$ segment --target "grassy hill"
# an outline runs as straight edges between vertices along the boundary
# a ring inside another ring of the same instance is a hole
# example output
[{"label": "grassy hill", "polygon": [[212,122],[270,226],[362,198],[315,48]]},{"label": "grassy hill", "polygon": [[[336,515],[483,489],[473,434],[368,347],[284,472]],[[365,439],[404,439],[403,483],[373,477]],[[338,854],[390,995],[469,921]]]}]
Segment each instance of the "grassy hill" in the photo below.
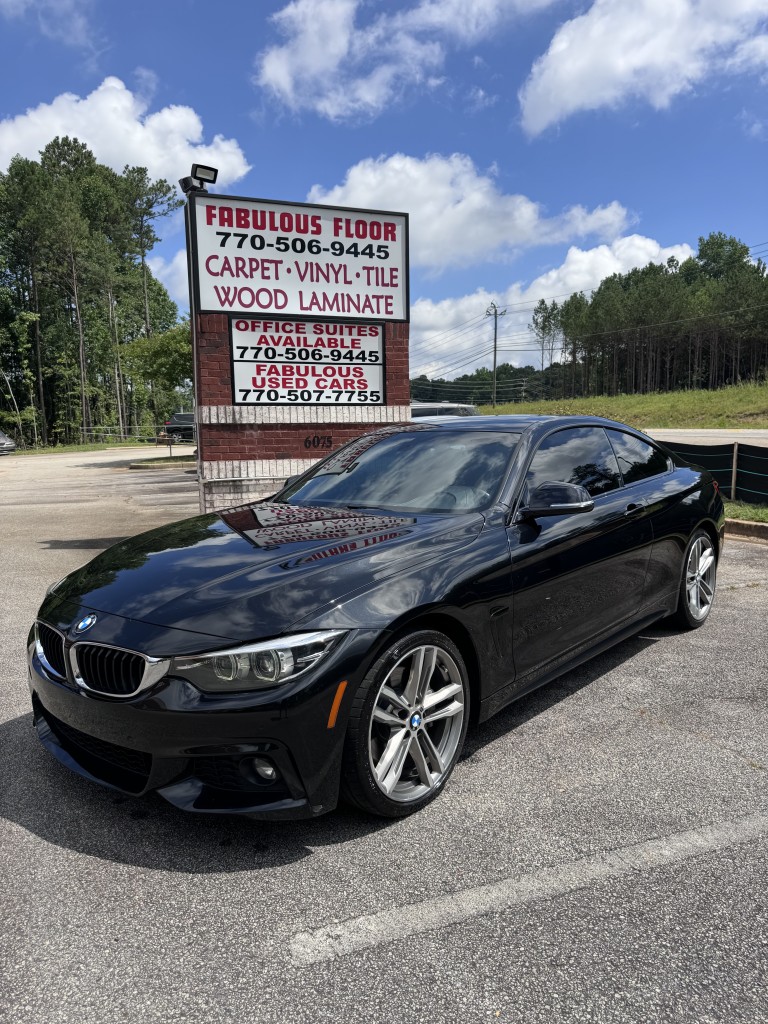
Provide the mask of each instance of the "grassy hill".
[{"label": "grassy hill", "polygon": [[[650,428],[768,428],[768,383],[738,385],[717,390],[680,391],[661,394],[605,396],[589,398],[554,400],[497,405],[497,413],[527,413],[597,415],[627,423],[639,429]],[[479,411],[489,414],[493,412],[491,406],[482,406]]]}]

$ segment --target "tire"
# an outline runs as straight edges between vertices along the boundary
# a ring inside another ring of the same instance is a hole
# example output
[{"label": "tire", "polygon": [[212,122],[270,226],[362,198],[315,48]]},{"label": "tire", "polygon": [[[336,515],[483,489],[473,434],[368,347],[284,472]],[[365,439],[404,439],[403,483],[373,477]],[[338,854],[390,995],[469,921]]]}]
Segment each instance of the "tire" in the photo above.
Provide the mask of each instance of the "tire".
[{"label": "tire", "polygon": [[708,618],[715,595],[716,585],[717,557],[714,543],[706,531],[698,529],[693,534],[687,547],[684,558],[678,605],[675,617],[676,623],[685,629],[696,629],[702,626]]},{"label": "tire", "polygon": [[348,801],[366,811],[383,817],[401,818],[420,810],[441,792],[452,772],[463,745],[469,718],[469,687],[465,665],[456,646],[443,634],[433,631],[418,631],[398,640],[378,659],[365,677],[351,708],[342,767],[342,792]]}]

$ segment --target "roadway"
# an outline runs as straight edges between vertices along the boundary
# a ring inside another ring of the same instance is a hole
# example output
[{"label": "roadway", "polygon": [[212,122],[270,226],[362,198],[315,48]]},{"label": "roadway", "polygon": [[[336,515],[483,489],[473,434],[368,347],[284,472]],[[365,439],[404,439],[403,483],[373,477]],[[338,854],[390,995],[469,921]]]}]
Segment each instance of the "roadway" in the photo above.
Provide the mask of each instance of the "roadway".
[{"label": "roadway", "polygon": [[704,429],[654,428],[644,428],[648,435],[662,442],[666,441],[685,442],[700,445],[732,444],[736,442],[752,445],[763,446],[768,446],[768,429]]}]

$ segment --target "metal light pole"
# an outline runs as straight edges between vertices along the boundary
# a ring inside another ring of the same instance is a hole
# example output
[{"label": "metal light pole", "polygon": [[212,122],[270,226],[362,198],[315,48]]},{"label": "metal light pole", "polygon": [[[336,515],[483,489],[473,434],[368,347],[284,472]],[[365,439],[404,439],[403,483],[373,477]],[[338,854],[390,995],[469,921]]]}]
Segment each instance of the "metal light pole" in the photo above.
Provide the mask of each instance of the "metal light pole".
[{"label": "metal light pole", "polygon": [[[196,425],[196,459],[200,509],[204,510],[204,495],[205,483],[203,475],[203,433],[200,429],[199,416],[198,347],[198,331],[199,327],[194,284],[192,234],[192,218],[194,214],[193,197],[200,194],[207,194],[207,185],[217,183],[218,169],[207,165],[193,164],[190,175],[179,180],[179,184],[185,197],[185,230],[189,291],[190,328],[193,354],[194,421]],[[172,449],[169,444],[169,451],[172,456]]]}]

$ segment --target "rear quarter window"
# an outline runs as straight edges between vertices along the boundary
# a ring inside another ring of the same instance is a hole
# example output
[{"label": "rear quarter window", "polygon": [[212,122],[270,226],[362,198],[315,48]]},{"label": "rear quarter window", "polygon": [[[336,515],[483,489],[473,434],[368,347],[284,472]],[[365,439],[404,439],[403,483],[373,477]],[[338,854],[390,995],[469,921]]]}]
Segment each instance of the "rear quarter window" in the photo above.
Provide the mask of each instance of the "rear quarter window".
[{"label": "rear quarter window", "polygon": [[671,466],[670,460],[666,454],[656,447],[634,436],[618,430],[608,429],[607,432],[616,456],[625,485],[669,472]]}]

